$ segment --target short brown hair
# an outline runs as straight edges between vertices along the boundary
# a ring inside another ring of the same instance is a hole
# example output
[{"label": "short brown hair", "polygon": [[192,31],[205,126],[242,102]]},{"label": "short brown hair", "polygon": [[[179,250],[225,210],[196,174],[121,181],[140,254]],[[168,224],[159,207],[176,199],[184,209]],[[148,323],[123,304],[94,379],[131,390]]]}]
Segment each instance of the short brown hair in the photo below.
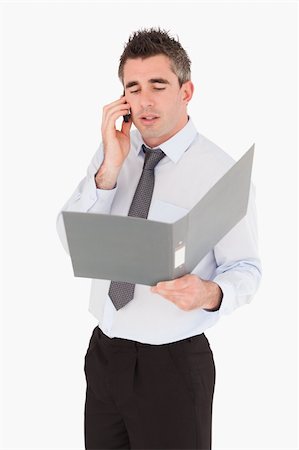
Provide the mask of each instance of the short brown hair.
[{"label": "short brown hair", "polygon": [[177,75],[180,87],[191,78],[191,72],[190,68],[191,62],[186,52],[178,41],[169,36],[169,32],[158,28],[152,28],[148,29],[141,29],[132,33],[129,38],[128,42],[124,46],[124,50],[120,58],[118,73],[119,78],[123,84],[124,66],[127,59],[145,58],[162,54],[166,55],[171,60],[171,70]]}]

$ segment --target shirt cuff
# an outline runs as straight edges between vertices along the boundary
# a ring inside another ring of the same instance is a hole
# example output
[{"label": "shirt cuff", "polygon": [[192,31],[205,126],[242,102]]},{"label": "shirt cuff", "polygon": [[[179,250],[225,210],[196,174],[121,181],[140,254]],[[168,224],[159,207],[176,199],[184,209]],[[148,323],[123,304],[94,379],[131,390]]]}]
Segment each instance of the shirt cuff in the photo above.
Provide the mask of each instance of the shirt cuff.
[{"label": "shirt cuff", "polygon": [[77,195],[65,210],[80,212],[105,213],[110,213],[112,203],[116,192],[118,188],[117,186],[110,190],[97,189],[95,182],[94,177],[88,177],[86,180],[81,192],[78,192]]},{"label": "shirt cuff", "polygon": [[93,205],[89,210],[88,212],[97,213],[106,213],[106,214],[110,213],[111,207],[113,200],[118,188],[116,184],[113,189],[100,189],[96,188],[96,201]]},{"label": "shirt cuff", "polygon": [[233,285],[233,284],[226,280],[222,279],[220,275],[216,277],[215,277],[213,281],[218,284],[220,288],[222,291],[223,295],[220,307],[219,307],[218,311],[221,315],[226,314],[230,314],[234,308],[230,306],[235,304],[235,295],[236,297],[235,289]]}]

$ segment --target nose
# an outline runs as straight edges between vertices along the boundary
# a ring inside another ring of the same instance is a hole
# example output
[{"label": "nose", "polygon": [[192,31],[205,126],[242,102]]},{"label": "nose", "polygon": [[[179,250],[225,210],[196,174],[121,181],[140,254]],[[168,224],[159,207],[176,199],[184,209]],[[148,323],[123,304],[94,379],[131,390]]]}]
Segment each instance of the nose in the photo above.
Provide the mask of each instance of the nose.
[{"label": "nose", "polygon": [[141,92],[140,95],[139,99],[140,101],[140,107],[144,110],[146,110],[148,108],[154,107],[153,106],[154,104],[151,93],[147,91],[148,92]]}]

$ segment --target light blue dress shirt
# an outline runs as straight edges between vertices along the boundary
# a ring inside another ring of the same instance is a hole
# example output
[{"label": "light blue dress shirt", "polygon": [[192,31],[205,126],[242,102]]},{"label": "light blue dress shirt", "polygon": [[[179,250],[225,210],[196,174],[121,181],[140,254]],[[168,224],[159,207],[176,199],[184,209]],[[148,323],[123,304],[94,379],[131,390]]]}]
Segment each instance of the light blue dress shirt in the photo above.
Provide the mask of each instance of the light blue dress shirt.
[{"label": "light blue dress shirt", "polygon": [[[222,315],[231,313],[238,307],[251,302],[261,280],[261,264],[258,253],[258,246],[254,186],[251,185],[247,215],[199,262],[192,272],[203,279],[212,280],[219,285],[223,293],[222,303],[218,311],[207,311],[199,308],[189,311],[184,311],[160,295],[152,293],[149,286],[136,284],[134,298],[124,307],[117,311],[108,295],[110,280],[91,280],[89,311],[95,316],[102,331],[111,338],[116,337],[157,345],[172,342],[202,333],[217,322]],[[233,165],[234,161],[227,153],[207,138],[198,132],[190,116],[187,124],[174,136],[159,146],[166,155],[155,168],[155,184],[148,219],[166,221],[174,221],[189,211],[222,175]],[[86,174],[57,216],[57,230],[65,250],[69,253],[61,211],[73,211],[127,215],[136,188],[142,171],[144,156],[142,149],[143,139],[138,130],[132,130],[131,135],[131,148],[119,174],[116,186],[110,190],[97,189],[94,178],[103,160],[103,147],[102,143],[89,164]]]}]

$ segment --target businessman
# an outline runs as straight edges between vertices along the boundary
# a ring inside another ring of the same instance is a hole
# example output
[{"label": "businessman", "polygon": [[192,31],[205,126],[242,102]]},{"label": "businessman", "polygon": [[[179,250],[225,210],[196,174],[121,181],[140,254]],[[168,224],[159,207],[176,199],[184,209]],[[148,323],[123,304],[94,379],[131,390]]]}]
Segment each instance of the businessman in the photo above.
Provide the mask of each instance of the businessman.
[{"label": "businessman", "polygon": [[[204,332],[218,321],[220,317],[251,301],[258,287],[261,276],[261,266],[258,254],[254,189],[251,185],[247,215],[198,263],[193,272],[172,281],[162,280],[155,286],[150,286],[105,280],[92,279],[89,311],[97,318],[98,325],[94,328],[85,357],[86,395],[84,418],[85,449],[211,449],[212,408],[215,379],[215,368],[212,351]],[[191,209],[209,189],[235,163],[230,156],[198,131],[186,109],[194,91],[190,70],[190,59],[178,40],[159,28],[137,30],[130,37],[120,58],[118,74],[124,94],[103,108],[101,131],[102,141],[88,166],[87,173],[58,215],[57,229],[65,250],[69,252],[61,211],[74,211],[126,215],[162,221],[177,218]],[[122,121],[121,130],[116,129],[116,121],[120,117]]]}]

